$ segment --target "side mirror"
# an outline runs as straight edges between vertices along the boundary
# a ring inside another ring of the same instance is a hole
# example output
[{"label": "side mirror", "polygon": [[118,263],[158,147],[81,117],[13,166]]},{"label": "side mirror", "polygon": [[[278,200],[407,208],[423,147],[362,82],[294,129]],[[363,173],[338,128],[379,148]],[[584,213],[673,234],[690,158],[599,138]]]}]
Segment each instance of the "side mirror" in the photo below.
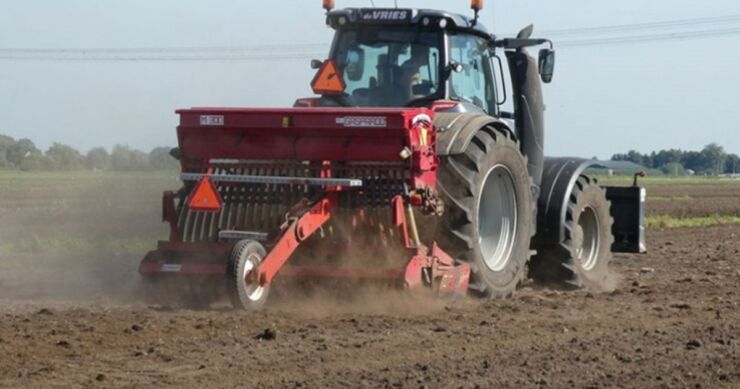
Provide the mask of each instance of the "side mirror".
[{"label": "side mirror", "polygon": [[317,70],[321,68],[324,62],[317,59],[313,59],[312,61],[311,59],[310,65],[312,69]]},{"label": "side mirror", "polygon": [[544,83],[550,83],[553,79],[555,63],[555,51],[551,49],[545,49],[540,50],[539,55],[539,71],[541,78]]},{"label": "side mirror", "polygon": [[464,65],[460,63],[452,61],[448,64],[447,69],[449,72],[462,73],[464,70]]}]

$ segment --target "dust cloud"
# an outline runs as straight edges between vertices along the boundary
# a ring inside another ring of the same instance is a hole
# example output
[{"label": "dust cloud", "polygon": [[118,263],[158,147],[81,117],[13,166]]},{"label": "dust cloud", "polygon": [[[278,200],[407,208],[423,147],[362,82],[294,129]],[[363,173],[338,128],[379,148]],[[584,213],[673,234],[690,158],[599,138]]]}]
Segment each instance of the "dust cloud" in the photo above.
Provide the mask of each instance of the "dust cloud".
[{"label": "dust cloud", "polygon": [[30,174],[7,178],[2,181],[3,195],[0,201],[0,298],[27,300],[123,302],[136,301],[141,287],[137,272],[138,262],[148,249],[155,247],[157,239],[166,237],[166,228],[159,220],[161,191],[173,184],[168,175],[152,174],[143,175],[82,173],[58,174]]}]

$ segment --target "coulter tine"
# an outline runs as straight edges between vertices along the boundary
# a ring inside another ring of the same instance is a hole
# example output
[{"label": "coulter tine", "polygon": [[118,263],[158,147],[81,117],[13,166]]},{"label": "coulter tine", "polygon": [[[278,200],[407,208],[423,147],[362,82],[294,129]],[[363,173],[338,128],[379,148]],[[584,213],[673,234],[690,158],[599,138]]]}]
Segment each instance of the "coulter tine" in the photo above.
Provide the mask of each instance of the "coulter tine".
[{"label": "coulter tine", "polygon": [[[248,204],[247,198],[248,186],[242,185],[238,186],[239,198],[238,200],[239,204],[239,219],[238,226],[242,229],[247,230],[248,218]],[[242,174],[245,174],[245,169],[243,166],[240,170]]]},{"label": "coulter tine", "polygon": [[192,241],[196,241],[200,239],[200,235],[199,230],[201,224],[202,216],[202,212],[193,211],[193,222],[191,230],[191,237]]},{"label": "coulter tine", "polygon": [[[255,188],[255,184],[247,184],[245,187],[245,200],[246,204],[245,217],[244,230],[252,230],[256,228],[253,222],[256,201],[254,192]],[[255,173],[252,168],[247,168],[245,173],[251,175]]]},{"label": "coulter tine", "polygon": [[191,232],[193,220],[193,213],[186,205],[182,208],[185,215],[183,227],[183,241],[188,242],[192,240],[192,234]]}]

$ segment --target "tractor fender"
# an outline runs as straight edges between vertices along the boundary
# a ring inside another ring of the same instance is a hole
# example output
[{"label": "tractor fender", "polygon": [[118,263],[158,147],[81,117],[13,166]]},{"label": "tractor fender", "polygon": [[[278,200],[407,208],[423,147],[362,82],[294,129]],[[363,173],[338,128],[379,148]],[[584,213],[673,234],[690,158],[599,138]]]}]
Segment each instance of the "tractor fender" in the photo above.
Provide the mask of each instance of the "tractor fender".
[{"label": "tractor fender", "polygon": [[515,134],[504,121],[486,114],[478,112],[458,113],[443,112],[435,114],[434,125],[437,130],[437,150],[439,156],[446,156],[464,153],[477,131],[487,126],[492,126],[509,132],[512,138],[516,139]]},{"label": "tractor fender", "polygon": [[567,204],[576,182],[586,169],[599,163],[598,161],[579,158],[563,157],[545,157],[540,196],[538,200],[537,235],[536,240],[538,245],[554,245],[563,244],[566,238],[565,231]]}]

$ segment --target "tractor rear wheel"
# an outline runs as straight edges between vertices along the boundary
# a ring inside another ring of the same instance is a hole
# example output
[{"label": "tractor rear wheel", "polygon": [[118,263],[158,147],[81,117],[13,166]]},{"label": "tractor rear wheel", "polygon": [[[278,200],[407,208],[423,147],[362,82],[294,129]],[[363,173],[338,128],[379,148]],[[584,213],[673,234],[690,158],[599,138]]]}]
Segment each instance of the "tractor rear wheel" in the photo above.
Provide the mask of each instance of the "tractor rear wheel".
[{"label": "tractor rear wheel", "polygon": [[266,255],[265,249],[259,242],[251,240],[242,240],[237,243],[232,252],[228,265],[228,295],[234,309],[257,310],[263,307],[267,300],[269,293],[269,285],[259,285],[257,278],[257,271],[258,267]]},{"label": "tractor rear wheel", "polygon": [[542,248],[532,261],[531,275],[537,282],[552,283],[560,283],[566,286],[603,290],[609,288],[609,266],[611,259],[611,246],[614,240],[612,230],[613,219],[610,213],[610,204],[606,197],[605,190],[598,185],[596,181],[586,176],[580,176],[576,182],[567,207],[565,231],[565,242],[558,247]]},{"label": "tractor rear wheel", "polygon": [[527,266],[530,255],[530,242],[535,231],[534,210],[534,200],[532,194],[532,181],[527,168],[527,160],[522,154],[518,144],[507,131],[485,126],[475,135],[464,153],[445,157],[438,170],[438,189],[446,205],[446,211],[436,238],[441,245],[450,255],[469,264],[472,270],[470,289],[486,297],[509,297],[527,274]]}]

